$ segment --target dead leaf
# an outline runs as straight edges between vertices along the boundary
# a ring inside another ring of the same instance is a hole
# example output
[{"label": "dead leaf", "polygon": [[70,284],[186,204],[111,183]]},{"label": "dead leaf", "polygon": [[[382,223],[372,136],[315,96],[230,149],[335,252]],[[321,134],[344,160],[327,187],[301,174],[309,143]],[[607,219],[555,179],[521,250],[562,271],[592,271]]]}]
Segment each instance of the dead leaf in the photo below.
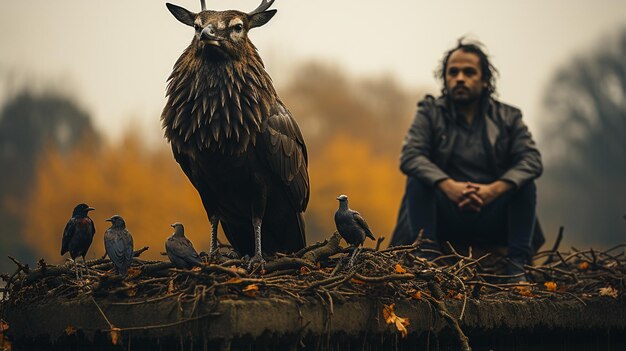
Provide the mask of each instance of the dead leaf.
[{"label": "dead leaf", "polygon": [[142,270],[139,268],[129,268],[127,272],[127,279],[131,279],[134,278],[138,276],[142,273]]},{"label": "dead leaf", "polygon": [[174,282],[173,280],[170,280],[168,286],[168,291],[167,289],[168,294],[172,294],[175,291]]},{"label": "dead leaf", "polygon": [[400,264],[396,264],[394,269],[395,273],[402,274],[406,273],[407,272],[406,269],[403,268]]},{"label": "dead leaf", "polygon": [[113,345],[118,345],[119,341],[121,337],[121,330],[120,328],[112,327],[110,331],[111,341]]},{"label": "dead leaf", "polygon": [[65,329],[66,336],[67,335],[74,335],[76,332],[77,331],[75,327],[71,325],[68,325]]},{"label": "dead leaf", "polygon": [[197,272],[201,272],[202,270],[202,268],[198,266],[195,267],[194,268],[193,266],[192,271]]},{"label": "dead leaf", "polygon": [[226,284],[239,284],[243,282],[244,281],[240,278],[236,277],[233,277],[226,281]]},{"label": "dead leaf", "polygon": [[311,271],[308,267],[304,266],[303,265],[300,269],[300,274],[303,275],[309,274]]},{"label": "dead leaf", "polygon": [[9,325],[5,320],[1,319],[0,320],[0,333],[4,332],[9,329]]},{"label": "dead leaf", "polygon": [[257,292],[259,289],[258,285],[254,284],[251,284],[247,286],[242,290],[247,296],[251,297],[255,297]]},{"label": "dead leaf", "polygon": [[618,291],[612,287],[610,286],[607,287],[598,289],[600,290],[599,291],[600,296],[608,296],[613,298],[617,298],[618,294]]},{"label": "dead leaf", "polygon": [[395,313],[394,309],[395,303],[390,305],[383,305],[384,307],[383,311],[383,315],[387,324],[394,324],[397,330],[401,332],[402,337],[405,338],[407,334],[407,330],[406,328],[409,324],[409,319],[407,318],[398,317]]},{"label": "dead leaf", "polygon": [[535,297],[535,295],[533,294],[531,289],[530,286],[515,286],[515,289],[518,294],[523,296],[530,297]]},{"label": "dead leaf", "polygon": [[551,281],[548,281],[544,283],[545,288],[546,286],[547,291],[556,292],[557,290],[557,285],[556,283]]},{"label": "dead leaf", "polygon": [[422,298],[422,292],[420,291],[416,291],[415,293],[411,295],[411,297],[417,300],[421,300]]},{"label": "dead leaf", "polygon": [[351,278],[351,282],[352,282],[356,284],[361,285],[365,284],[365,282],[361,280],[355,278]]},{"label": "dead leaf", "polygon": [[585,261],[584,261],[580,263],[579,262],[578,268],[581,270],[587,270],[589,267],[589,263]]}]

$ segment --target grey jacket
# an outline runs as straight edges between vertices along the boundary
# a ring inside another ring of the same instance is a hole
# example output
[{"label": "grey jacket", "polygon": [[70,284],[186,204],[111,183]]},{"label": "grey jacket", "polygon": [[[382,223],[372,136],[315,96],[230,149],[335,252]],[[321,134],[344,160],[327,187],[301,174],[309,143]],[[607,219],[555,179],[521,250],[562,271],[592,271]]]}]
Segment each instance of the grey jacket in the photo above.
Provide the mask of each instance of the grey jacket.
[{"label": "grey jacket", "polygon": [[[445,169],[449,160],[455,143],[456,133],[454,128],[450,128],[450,124],[454,122],[455,115],[454,110],[443,97],[435,98],[428,94],[423,100],[418,103],[418,110],[404,141],[401,155],[400,170],[408,176],[414,176],[432,186],[449,176],[441,169]],[[499,179],[509,181],[518,187],[540,176],[543,168],[540,154],[527,127],[522,120],[522,115],[519,109],[500,102],[492,98],[488,98],[485,106],[485,125],[489,148],[487,152],[492,169]]]}]

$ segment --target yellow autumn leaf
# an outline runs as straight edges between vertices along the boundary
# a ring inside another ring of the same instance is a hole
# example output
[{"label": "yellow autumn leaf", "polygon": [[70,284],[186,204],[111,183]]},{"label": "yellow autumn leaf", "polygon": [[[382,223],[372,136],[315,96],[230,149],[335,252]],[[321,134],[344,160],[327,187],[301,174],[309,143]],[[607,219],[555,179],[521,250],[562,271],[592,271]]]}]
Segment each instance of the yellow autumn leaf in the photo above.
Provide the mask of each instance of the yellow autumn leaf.
[{"label": "yellow autumn leaf", "polygon": [[121,330],[120,328],[112,327],[110,331],[111,341],[113,345],[118,345],[119,342],[121,337]]},{"label": "yellow autumn leaf", "polygon": [[387,324],[391,324],[395,325],[396,329],[401,332],[402,338],[406,337],[407,333],[407,329],[406,328],[409,324],[409,319],[400,317],[396,315],[394,310],[395,304],[389,305],[384,305],[383,311],[383,315]]},{"label": "yellow autumn leaf", "polygon": [[406,269],[403,268],[400,264],[396,264],[394,269],[395,273],[402,274],[406,273],[407,272]]},{"label": "yellow autumn leaf", "polygon": [[545,282],[544,285],[548,291],[550,291],[555,292],[557,289],[557,284],[555,282],[549,281],[547,282]]},{"label": "yellow autumn leaf", "polygon": [[258,285],[254,284],[249,284],[251,285],[247,285],[242,291],[248,296],[251,297],[255,297],[257,292],[259,289]]},{"label": "yellow autumn leaf", "polygon": [[530,297],[534,297],[534,296],[530,287],[531,286],[516,286],[515,289],[518,294],[523,296]]},{"label": "yellow autumn leaf", "polygon": [[600,290],[599,291],[600,296],[606,296],[614,298],[617,298],[618,294],[618,291],[612,287],[610,286],[607,287],[598,289]]},{"label": "yellow autumn leaf", "polygon": [[168,291],[167,289],[168,294],[172,294],[175,290],[174,281],[172,280],[170,280],[168,284]]},{"label": "yellow autumn leaf", "polygon": [[420,291],[416,291],[415,293],[411,295],[411,297],[417,300],[421,300],[422,298],[422,292]]},{"label": "yellow autumn leaf", "polygon": [[239,284],[243,282],[244,281],[240,278],[236,277],[233,277],[226,281],[227,284]]},{"label": "yellow autumn leaf", "polygon": [[66,335],[74,335],[76,332],[77,331],[75,327],[71,325],[68,325],[64,330]]},{"label": "yellow autumn leaf", "polygon": [[589,267],[589,263],[585,261],[584,261],[580,263],[579,262],[578,268],[581,270],[587,270]]}]

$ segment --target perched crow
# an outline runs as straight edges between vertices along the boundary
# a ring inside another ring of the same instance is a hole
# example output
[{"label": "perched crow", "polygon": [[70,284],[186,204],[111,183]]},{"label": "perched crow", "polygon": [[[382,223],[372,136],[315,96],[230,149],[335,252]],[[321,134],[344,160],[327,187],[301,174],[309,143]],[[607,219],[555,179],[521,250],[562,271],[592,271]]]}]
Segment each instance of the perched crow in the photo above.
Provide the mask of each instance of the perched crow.
[{"label": "perched crow", "polygon": [[171,262],[178,268],[188,269],[197,266],[201,266],[201,260],[193,245],[190,240],[187,239],[184,234],[184,228],[183,224],[177,222],[171,225],[175,230],[173,234],[166,239],[165,246],[167,255]]},{"label": "perched crow", "polygon": [[117,274],[125,275],[131,265],[133,257],[133,239],[130,233],[126,228],[125,220],[120,215],[115,215],[105,221],[111,222],[111,227],[106,230],[104,236],[104,243],[106,252],[116,269]]},{"label": "perched crow", "polygon": [[357,211],[351,210],[348,206],[348,197],[345,195],[340,195],[337,199],[339,202],[339,207],[335,214],[335,221],[336,227],[339,233],[344,239],[348,243],[356,247],[361,246],[364,241],[366,236],[375,241],[375,238],[366,222]]},{"label": "perched crow", "polygon": [[90,207],[87,204],[81,203],[74,208],[72,215],[65,227],[62,240],[61,255],[63,255],[68,251],[75,264],[77,279],[79,279],[78,266],[75,261],[77,257],[82,256],[84,265],[85,261],[85,256],[92,242],[95,231],[95,226],[92,220],[88,216],[88,212],[95,209]]},{"label": "perched crow", "polygon": [[165,136],[171,145],[174,157],[199,194],[212,226],[210,256],[218,252],[217,229],[220,221],[227,238],[237,252],[243,255],[254,255],[249,264],[265,262],[261,253],[292,252],[305,247],[305,227],[303,215],[309,199],[308,155],[301,132],[296,122],[278,96],[256,49],[248,37],[248,30],[265,25],[275,14],[277,10],[268,10],[274,0],[263,0],[260,6],[250,13],[235,11],[204,11],[194,13],[175,5],[167,4],[168,9],[180,22],[194,28],[195,33],[191,43],[176,62],[169,80],[166,103],[161,118]]}]

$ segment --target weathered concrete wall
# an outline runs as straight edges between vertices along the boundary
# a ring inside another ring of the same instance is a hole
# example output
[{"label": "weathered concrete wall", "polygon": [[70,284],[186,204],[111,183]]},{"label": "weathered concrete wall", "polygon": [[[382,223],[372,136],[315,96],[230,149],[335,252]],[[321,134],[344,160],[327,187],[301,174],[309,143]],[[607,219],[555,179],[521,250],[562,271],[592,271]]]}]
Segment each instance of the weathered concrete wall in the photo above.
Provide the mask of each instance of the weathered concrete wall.
[{"label": "weathered concrete wall", "polygon": [[[272,299],[225,300],[217,304],[207,304],[195,301],[180,302],[172,299],[136,304],[97,301],[110,324],[121,329],[121,342],[135,350],[152,349],[151,341],[159,345],[171,344],[176,349],[200,349],[218,347],[225,349],[248,349],[246,345],[257,344],[257,349],[303,348],[300,341],[315,349],[361,349],[364,344],[369,349],[411,349],[411,345],[427,345],[432,349],[454,349],[454,342],[444,319],[425,301],[397,301],[395,308],[397,316],[409,317],[408,338],[401,339],[398,332],[384,322],[381,302],[364,300],[341,303],[328,301],[302,305],[292,301]],[[461,327],[470,338],[470,344],[479,347],[505,343],[536,340],[538,349],[558,339],[559,346],[568,341],[566,336],[571,334],[572,348],[582,347],[586,338],[593,345],[612,345],[615,350],[626,341],[626,304],[607,298],[588,302],[586,306],[576,301],[553,301],[545,299],[531,299],[524,301],[468,301]],[[33,348],[46,343],[55,344],[59,347],[77,340],[86,345],[111,345],[108,339],[110,326],[91,298],[70,302],[49,302],[45,304],[14,306],[7,309],[7,318],[16,350]],[[446,305],[453,316],[459,317],[463,301],[448,301]],[[76,328],[78,336],[67,337],[65,330],[69,326]],[[526,336],[521,340],[506,336]],[[580,341],[575,337],[586,336]]]}]

